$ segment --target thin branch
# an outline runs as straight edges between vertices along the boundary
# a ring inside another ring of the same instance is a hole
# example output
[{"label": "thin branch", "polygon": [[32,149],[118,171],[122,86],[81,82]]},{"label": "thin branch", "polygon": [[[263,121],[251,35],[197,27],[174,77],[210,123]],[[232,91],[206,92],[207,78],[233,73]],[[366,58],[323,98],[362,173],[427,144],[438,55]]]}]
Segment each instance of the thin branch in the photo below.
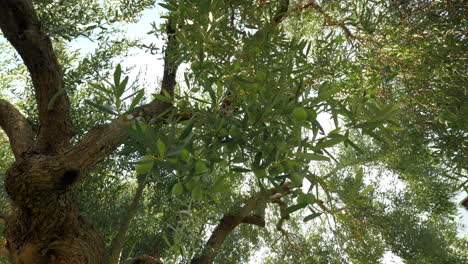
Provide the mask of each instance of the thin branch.
[{"label": "thin branch", "polygon": [[34,87],[36,100],[39,113],[40,128],[38,137],[35,146],[35,151],[52,153],[62,151],[73,135],[73,131],[71,121],[69,114],[69,101],[64,86],[64,82],[62,72],[56,56],[53,50],[52,44],[50,39],[41,27],[31,0],[0,0],[0,27],[4,35],[17,51],[22,58],[29,71]]},{"label": "thin branch", "polygon": [[272,22],[273,25],[277,25],[281,23],[286,16],[288,12],[290,1],[288,0],[283,0],[281,4],[280,3],[280,7],[277,12],[277,13],[273,19]]},{"label": "thin branch", "polygon": [[325,25],[328,26],[337,26],[341,28],[344,32],[347,38],[352,39],[360,39],[362,38],[355,35],[354,35],[344,22],[337,20],[334,18],[324,10],[321,6],[317,4],[315,0],[310,0],[306,2],[304,2],[291,9],[291,11],[287,14],[284,16],[289,16],[299,12],[303,12],[309,8],[313,9],[319,13],[324,17]]},{"label": "thin branch", "polygon": [[21,156],[21,154],[29,150],[34,142],[34,132],[31,126],[26,118],[11,104],[5,100],[0,99],[0,126],[6,133],[9,139],[10,144],[16,159],[18,160]]},{"label": "thin branch", "polygon": [[121,253],[124,246],[125,238],[130,226],[130,224],[134,216],[137,211],[139,203],[143,194],[144,189],[146,185],[146,177],[138,180],[138,185],[131,203],[127,209],[126,214],[122,218],[117,235],[113,238],[111,245],[111,249],[110,264],[119,264],[120,260]]},{"label": "thin branch", "polygon": [[[282,0],[278,9],[273,17],[270,22],[270,27],[274,27],[280,25],[287,16],[290,3],[290,1],[288,0]],[[226,94],[220,105],[220,109],[221,109],[225,110],[232,106],[233,110],[233,111],[237,111],[240,107],[235,105],[230,105],[232,104],[232,100],[234,96],[232,92],[233,91],[229,89],[226,93]],[[260,29],[254,34],[250,37],[253,39],[262,34],[264,31],[269,29],[269,27],[265,27]],[[252,48],[248,45],[243,47],[246,50]]]}]

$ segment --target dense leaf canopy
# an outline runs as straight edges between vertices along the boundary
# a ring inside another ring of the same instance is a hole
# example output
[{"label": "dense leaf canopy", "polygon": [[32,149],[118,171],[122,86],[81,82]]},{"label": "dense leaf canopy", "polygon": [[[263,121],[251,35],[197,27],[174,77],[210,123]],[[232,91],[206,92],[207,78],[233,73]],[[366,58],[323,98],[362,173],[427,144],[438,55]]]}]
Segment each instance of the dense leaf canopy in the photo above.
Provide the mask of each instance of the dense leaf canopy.
[{"label": "dense leaf canopy", "polygon": [[[203,0],[195,1],[126,1],[50,0],[32,1],[43,31],[50,37],[63,74],[64,89],[69,98],[69,114],[75,132],[70,142],[78,146],[97,128],[116,123],[122,130],[119,141],[105,159],[90,165],[85,177],[71,190],[81,212],[103,235],[112,263],[129,263],[133,257],[145,255],[162,259],[166,263],[352,263],[383,263],[391,255],[407,263],[468,263],[468,240],[459,233],[457,194],[468,192],[468,129],[467,52],[468,13],[465,1],[286,0],[282,1]],[[0,176],[4,177],[7,168],[18,158],[8,143],[10,136],[2,121],[3,102],[10,102],[26,117],[34,131],[40,131],[42,114],[28,69],[5,37],[0,40],[0,125],[7,133],[0,132]],[[136,54],[146,53],[159,68],[159,72],[146,72],[126,59]],[[147,37],[134,39],[127,36],[125,29],[135,23],[149,23],[152,28]],[[2,187],[0,199],[2,219],[13,210],[7,193]],[[89,52],[80,51],[80,45],[96,47]],[[53,107],[56,99],[52,97],[48,107]]]}]

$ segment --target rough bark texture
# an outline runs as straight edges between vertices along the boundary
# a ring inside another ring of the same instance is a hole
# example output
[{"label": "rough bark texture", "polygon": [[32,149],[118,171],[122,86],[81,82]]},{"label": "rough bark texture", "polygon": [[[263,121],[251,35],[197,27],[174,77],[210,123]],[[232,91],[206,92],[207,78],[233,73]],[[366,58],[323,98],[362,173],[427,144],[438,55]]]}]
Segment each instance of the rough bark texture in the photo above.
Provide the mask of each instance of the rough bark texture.
[{"label": "rough bark texture", "polygon": [[9,141],[13,151],[16,159],[20,158],[21,154],[29,150],[34,142],[34,133],[28,121],[13,105],[6,101],[0,98],[0,125],[4,130],[9,138]]},{"label": "rough bark texture", "polygon": [[[98,264],[107,262],[103,241],[98,232],[82,218],[70,194],[73,187],[85,176],[88,169],[105,158],[120,145],[126,134],[122,126],[129,125],[131,121],[120,120],[92,128],[78,144],[70,146],[70,140],[73,135],[72,125],[69,114],[69,102],[61,69],[53,49],[51,40],[42,29],[31,0],[0,0],[0,28],[5,36],[22,58],[29,71],[33,84],[39,116],[40,128],[36,136],[25,117],[11,104],[0,99],[0,127],[7,133],[16,161],[7,171],[4,180],[6,190],[12,201],[12,213],[7,219],[5,236],[10,259],[13,264],[40,264],[44,263],[63,264],[85,263]],[[169,53],[174,51],[176,46],[174,31],[169,25],[162,89],[172,95],[178,66],[171,61]],[[139,110],[147,120],[166,111],[171,105],[157,100]]]},{"label": "rough bark texture", "polygon": [[[107,261],[102,238],[94,228],[82,218],[70,194],[73,187],[85,176],[88,169],[105,158],[119,146],[126,134],[122,126],[129,125],[131,121],[120,120],[92,128],[74,147],[69,144],[74,132],[68,111],[70,107],[62,72],[50,40],[41,27],[31,0],[0,0],[0,29],[22,58],[29,71],[33,84],[39,116],[40,127],[36,136],[26,119],[14,106],[4,100],[0,100],[0,127],[7,132],[16,161],[7,171],[5,177],[5,188],[12,201],[13,210],[7,220],[6,237],[10,260],[14,264],[76,264],[80,263],[101,264]],[[256,206],[259,194],[247,201],[243,207],[235,214],[224,216],[208,241],[202,255],[194,259],[192,263],[212,263],[225,238],[241,223],[264,225],[262,217],[247,215]],[[161,93],[165,91],[171,95],[174,91],[176,73],[178,66],[172,57],[177,50],[175,31],[170,22],[167,26],[168,40],[165,52],[165,62]],[[166,112],[172,105],[156,100],[141,108],[135,114],[149,120]],[[289,1],[284,1],[272,23],[279,24],[287,14]],[[159,263],[156,258],[134,259],[133,263]],[[128,224],[129,220],[123,222],[123,229]]]},{"label": "rough bark texture", "polygon": [[69,115],[69,104],[67,95],[65,91],[64,83],[61,69],[52,47],[52,44],[50,39],[41,28],[31,1],[27,0],[0,0],[0,26],[4,35],[17,51],[22,58],[29,71],[34,87],[35,94],[41,125],[35,145],[35,151],[40,152],[54,153],[64,149],[73,135],[73,131],[71,121]]},{"label": "rough bark texture", "polygon": [[26,119],[11,104],[0,100],[0,126],[7,132],[16,161],[7,171],[5,177],[5,188],[13,203],[11,215],[8,219],[5,233],[10,260],[13,264],[46,263],[103,263],[104,251],[102,239],[92,226],[79,216],[79,212],[69,193],[70,189],[84,173],[81,167],[76,166],[63,155],[63,151],[70,147],[69,142],[74,133],[69,115],[69,103],[60,66],[53,50],[51,41],[41,28],[31,1],[27,0],[0,0],[0,27],[4,35],[21,56],[29,71],[34,89],[39,116],[40,128],[36,138]]},{"label": "rough bark texture", "polygon": [[102,240],[99,235],[90,224],[80,217],[79,212],[69,193],[70,188],[82,172],[74,168],[70,168],[66,160],[58,156],[30,155],[24,159],[18,160],[8,169],[5,178],[5,188],[13,202],[13,209],[12,214],[8,220],[6,229],[7,247],[10,254],[11,263],[33,264],[52,263],[103,263],[104,247]]}]

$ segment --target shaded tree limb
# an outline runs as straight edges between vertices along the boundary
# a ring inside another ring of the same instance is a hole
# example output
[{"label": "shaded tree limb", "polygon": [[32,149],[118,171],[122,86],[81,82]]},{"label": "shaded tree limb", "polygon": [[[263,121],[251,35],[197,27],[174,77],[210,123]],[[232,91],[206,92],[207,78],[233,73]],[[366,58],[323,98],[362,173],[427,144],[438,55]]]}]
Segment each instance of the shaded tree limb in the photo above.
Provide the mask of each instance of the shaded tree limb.
[{"label": "shaded tree limb", "polygon": [[298,5],[294,8],[285,16],[288,16],[297,12],[301,12],[309,8],[313,9],[319,13],[324,17],[325,25],[330,26],[337,26],[341,28],[344,32],[347,38],[352,39],[359,39],[361,38],[355,35],[354,35],[344,22],[337,20],[334,18],[324,10],[321,6],[317,4],[315,0],[309,0],[309,1],[302,3]]},{"label": "shaded tree limb", "polygon": [[[172,97],[174,95],[174,91],[176,83],[176,76],[178,67],[180,63],[176,61],[175,56],[179,45],[176,39],[176,31],[172,24],[171,20],[168,20],[166,26],[167,42],[165,50],[164,59],[164,68],[160,94],[163,95],[166,93]],[[147,120],[149,120],[155,116],[162,113],[173,105],[169,103],[156,100],[154,100],[142,109],[143,113],[143,117]]]},{"label": "shaded tree limb", "polygon": [[[74,162],[75,167],[83,169],[87,169],[102,160],[115,150],[122,142],[122,139],[127,136],[124,126],[132,125],[133,119],[127,120],[120,119],[110,123],[93,127],[83,138],[79,143],[65,151],[65,158]],[[176,74],[179,64],[173,57],[178,45],[175,34],[175,30],[168,20],[167,30],[168,34],[168,39],[164,57],[165,62],[163,79],[160,93],[163,94],[165,92],[173,96],[176,83]],[[154,117],[161,115],[168,111],[173,106],[169,103],[155,99],[150,103],[144,106],[138,107],[132,115],[134,117],[141,117],[148,121],[160,122],[162,120],[154,120]]]},{"label": "shaded tree limb", "polygon": [[73,130],[71,120],[69,114],[69,100],[64,85],[63,74],[53,49],[51,40],[44,31],[41,26],[33,6],[32,1],[26,0],[0,0],[0,27],[4,35],[16,50],[22,58],[30,74],[34,88],[39,115],[40,127],[34,150],[41,153],[58,153],[65,149],[73,135]]},{"label": "shaded tree limb", "polygon": [[139,202],[142,196],[144,189],[146,185],[146,177],[138,180],[138,185],[131,203],[128,207],[126,213],[122,218],[117,235],[113,238],[111,245],[110,260],[109,264],[119,264],[120,260],[121,253],[124,246],[126,235],[129,229],[130,224],[134,216],[137,211]]},{"label": "shaded tree limb", "polygon": [[29,150],[32,146],[34,142],[34,132],[31,126],[26,118],[11,104],[5,100],[0,99],[0,126],[6,133],[9,139],[10,145],[13,152],[17,160],[21,158],[21,154]]},{"label": "shaded tree limb", "polygon": [[272,201],[272,196],[281,192],[286,193],[294,186],[288,183],[281,186],[282,191],[275,188],[270,189],[266,192],[258,192],[246,201],[242,207],[238,210],[236,214],[228,214],[223,216],[206,243],[201,255],[198,256],[191,260],[191,264],[209,264],[213,263],[214,259],[217,255],[219,249],[229,234],[238,226],[242,223],[247,223],[261,226],[265,225],[264,219],[259,216],[247,216],[254,208],[256,208],[259,201],[267,195],[268,200]]},{"label": "shaded tree limb", "polygon": [[265,227],[265,221],[263,217],[259,215],[253,215],[251,216],[247,216],[242,219],[242,223],[251,224],[256,225],[260,227]]}]

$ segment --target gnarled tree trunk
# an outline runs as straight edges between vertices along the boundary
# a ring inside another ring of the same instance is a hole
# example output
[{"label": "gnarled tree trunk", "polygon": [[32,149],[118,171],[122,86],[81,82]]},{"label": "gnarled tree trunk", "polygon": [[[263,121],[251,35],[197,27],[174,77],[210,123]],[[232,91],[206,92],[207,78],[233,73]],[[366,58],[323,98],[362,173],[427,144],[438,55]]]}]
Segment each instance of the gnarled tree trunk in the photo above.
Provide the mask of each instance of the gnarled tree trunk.
[{"label": "gnarled tree trunk", "polygon": [[[29,71],[35,94],[40,125],[39,131],[34,131],[24,116],[9,102],[0,99],[0,127],[6,132],[16,160],[7,170],[4,181],[6,190],[12,201],[12,211],[7,220],[6,237],[10,259],[13,264],[76,264],[81,263],[98,264],[107,262],[102,238],[94,228],[81,217],[78,209],[71,196],[71,191],[86,174],[87,170],[113,152],[121,142],[121,138],[127,136],[122,126],[130,124],[131,120],[119,120],[92,128],[76,145],[71,145],[70,140],[73,136],[72,123],[69,114],[69,102],[61,69],[49,38],[42,28],[33,7],[31,0],[0,0],[0,30],[22,58]],[[264,225],[263,218],[248,215],[256,205],[260,195],[252,197],[235,215],[226,215],[210,237],[201,255],[193,259],[192,263],[212,264],[221,245],[230,232],[242,223]],[[167,28],[168,38],[164,61],[164,74],[161,87],[161,93],[173,94],[178,65],[172,58],[170,54],[177,51],[177,42],[175,38],[175,29],[168,23]],[[155,100],[149,104],[140,108],[138,113],[148,120],[165,112],[172,104]],[[279,24],[285,17],[288,9],[289,1],[285,0],[272,24]],[[133,259],[133,263],[159,263],[158,259],[147,257]],[[122,232],[121,240],[117,241],[116,249],[122,246],[125,232]],[[131,217],[123,223],[128,226]]]},{"label": "gnarled tree trunk", "polygon": [[14,163],[7,171],[5,179],[5,187],[13,202],[13,211],[8,220],[6,229],[7,247],[10,254],[11,263],[37,264],[41,263],[104,263],[104,249],[103,240],[95,229],[80,216],[78,209],[70,195],[70,187],[78,178],[81,171],[69,168],[66,161],[56,156],[32,155]]}]

